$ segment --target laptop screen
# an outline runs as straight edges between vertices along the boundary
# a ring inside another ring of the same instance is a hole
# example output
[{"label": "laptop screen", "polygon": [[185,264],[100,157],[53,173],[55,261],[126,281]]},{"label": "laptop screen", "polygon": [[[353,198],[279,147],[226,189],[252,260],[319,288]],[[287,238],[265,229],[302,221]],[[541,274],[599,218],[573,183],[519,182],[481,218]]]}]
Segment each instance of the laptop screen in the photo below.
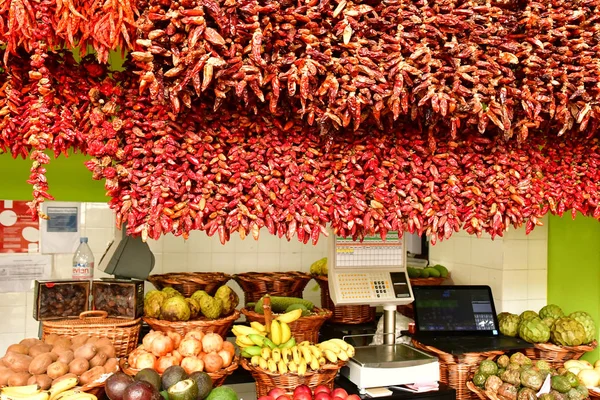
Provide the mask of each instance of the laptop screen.
[{"label": "laptop screen", "polygon": [[419,333],[457,334],[463,335],[472,334],[498,336],[497,319],[492,294],[489,286],[459,286],[413,286],[415,322],[416,328]]}]

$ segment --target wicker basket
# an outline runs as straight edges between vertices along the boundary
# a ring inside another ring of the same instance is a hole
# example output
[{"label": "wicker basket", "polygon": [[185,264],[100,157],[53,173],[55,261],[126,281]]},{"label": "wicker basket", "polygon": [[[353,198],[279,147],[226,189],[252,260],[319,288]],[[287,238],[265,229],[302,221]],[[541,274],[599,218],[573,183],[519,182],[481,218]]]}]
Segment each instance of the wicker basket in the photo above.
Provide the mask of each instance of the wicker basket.
[{"label": "wicker basket", "polygon": [[218,288],[228,282],[232,278],[229,274],[208,272],[184,272],[180,273],[173,273],[150,275],[147,280],[160,290],[166,287],[172,287],[178,291],[186,297],[190,297],[196,290],[203,290],[212,296]]},{"label": "wicker basket", "polygon": [[[319,331],[324,322],[332,316],[332,312],[329,310],[314,307],[312,310],[315,314],[299,318],[299,319],[289,324],[292,335],[298,343],[306,340],[312,343],[317,343],[319,338]],[[252,309],[246,308],[242,308],[241,311],[249,322],[257,321],[263,324],[265,323],[265,316],[257,313]]]},{"label": "wicker basket", "polygon": [[245,298],[244,304],[251,302],[257,302],[264,294],[269,294],[273,296],[302,297],[303,291],[307,284],[311,280],[311,275],[296,271],[289,271],[287,272],[273,272],[269,273],[261,272],[251,272],[234,275],[235,280],[243,290]]},{"label": "wicker basket", "polygon": [[596,348],[598,343],[594,340],[593,342],[587,345],[575,346],[570,347],[568,346],[560,346],[550,343],[534,344],[533,348],[524,349],[523,353],[532,360],[546,360],[554,368],[562,367],[565,362],[572,359],[576,360],[582,357],[586,353],[592,351]]},{"label": "wicker basket", "polygon": [[589,397],[592,399],[600,399],[600,387],[595,387],[597,388],[589,388],[588,390],[589,394]]},{"label": "wicker basket", "polygon": [[313,275],[313,277],[317,282],[321,289],[321,305],[322,307],[332,311],[332,316],[329,321],[330,322],[344,324],[359,324],[373,321],[375,318],[375,308],[368,305],[336,306],[329,295],[328,277],[323,275]]},{"label": "wicker basket", "polygon": [[440,381],[455,389],[456,391],[456,399],[460,400],[469,399],[476,399],[477,397],[474,393],[469,390],[466,384],[471,378],[481,361],[492,359],[505,353],[501,350],[478,353],[466,353],[459,356],[446,353],[434,347],[425,345],[413,339],[413,344],[416,348],[433,354],[438,357],[440,368]]},{"label": "wicker basket", "polygon": [[467,384],[468,389],[476,395],[476,398],[478,398],[482,400],[500,400],[500,399],[496,393],[489,391],[487,391],[475,385],[472,381],[468,381]]},{"label": "wicker basket", "polygon": [[412,287],[413,286],[425,286],[442,285],[443,282],[449,279],[450,279],[450,274],[445,278],[441,277],[417,278],[409,278]]},{"label": "wicker basket", "polygon": [[259,398],[267,395],[270,390],[276,387],[284,390],[291,397],[295,388],[302,384],[309,386],[313,390],[320,385],[324,385],[333,390],[334,380],[339,370],[346,362],[340,362],[333,364],[327,363],[318,371],[307,371],[305,375],[301,376],[291,373],[282,374],[269,372],[257,367],[252,366],[246,359],[242,358],[241,363],[242,367],[250,372],[255,381],[256,389],[256,397]]},{"label": "wicker basket", "polygon": [[90,336],[109,338],[115,347],[117,357],[124,357],[136,348],[138,343],[141,326],[141,319],[131,320],[116,318],[108,318],[107,312],[103,311],[87,311],[80,314],[80,319],[68,319],[48,321],[42,321],[42,339],[51,334],[67,336],[71,337],[83,334]]},{"label": "wicker basket", "polygon": [[200,330],[205,333],[212,332],[217,333],[225,339],[232,325],[240,316],[240,312],[236,310],[230,315],[216,320],[200,319],[185,321],[178,321],[174,322],[147,317],[143,317],[143,319],[154,331],[169,332],[176,332],[183,336],[188,332],[194,330]]},{"label": "wicker basket", "polygon": [[[224,368],[217,372],[211,373],[207,373],[211,378],[213,382],[213,387],[217,387],[222,385],[228,376],[232,374],[239,366],[239,361],[238,357],[235,357],[231,364],[226,368]],[[122,358],[119,363],[121,369],[126,375],[134,376],[141,370],[130,367],[126,359]]]}]

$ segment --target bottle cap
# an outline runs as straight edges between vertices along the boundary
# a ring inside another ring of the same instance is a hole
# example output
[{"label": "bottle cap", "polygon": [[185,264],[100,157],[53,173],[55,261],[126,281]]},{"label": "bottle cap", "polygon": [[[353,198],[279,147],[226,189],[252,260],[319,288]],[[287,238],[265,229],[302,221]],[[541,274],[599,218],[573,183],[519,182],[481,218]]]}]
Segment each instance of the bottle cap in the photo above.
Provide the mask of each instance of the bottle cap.
[{"label": "bottle cap", "polygon": [[86,243],[88,242],[88,238],[86,237],[81,237],[80,239],[80,243]]}]

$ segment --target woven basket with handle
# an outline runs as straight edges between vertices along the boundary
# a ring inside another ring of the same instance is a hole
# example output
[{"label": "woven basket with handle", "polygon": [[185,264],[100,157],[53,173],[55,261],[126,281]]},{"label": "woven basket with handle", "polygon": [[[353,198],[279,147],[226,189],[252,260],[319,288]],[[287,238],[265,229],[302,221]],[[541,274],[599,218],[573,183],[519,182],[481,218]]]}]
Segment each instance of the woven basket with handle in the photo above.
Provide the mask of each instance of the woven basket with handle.
[{"label": "woven basket with handle", "polygon": [[586,345],[576,346],[560,346],[550,343],[536,343],[533,348],[524,349],[523,353],[532,360],[546,360],[554,368],[561,368],[565,362],[572,359],[576,360],[582,357],[586,353],[594,350],[597,346],[597,341],[593,341],[592,343]]},{"label": "woven basket with handle", "polygon": [[115,348],[117,357],[124,357],[136,348],[138,343],[141,326],[141,319],[132,320],[108,317],[107,311],[87,311],[80,314],[80,319],[68,319],[48,321],[42,321],[42,340],[48,335],[53,334],[71,337],[84,334],[89,336],[109,338]]},{"label": "woven basket with handle", "polygon": [[205,333],[213,332],[218,334],[225,339],[232,325],[240,316],[240,312],[234,309],[234,312],[228,316],[213,320],[211,320],[204,318],[186,321],[169,321],[148,317],[143,317],[143,319],[154,331],[169,332],[176,332],[183,336],[193,330],[200,330]]},{"label": "woven basket with handle", "polygon": [[266,294],[273,296],[296,297],[302,298],[304,288],[310,280],[311,276],[302,272],[296,271],[289,271],[287,272],[249,272],[235,275],[234,280],[239,284],[243,291],[245,297],[244,304],[251,302],[256,302]]},{"label": "woven basket with handle", "polygon": [[[295,321],[289,324],[292,335],[298,343],[306,340],[312,343],[317,343],[319,338],[319,331],[324,322],[331,317],[332,313],[330,310],[322,309],[316,307],[312,310],[314,314],[308,316],[302,317]],[[243,308],[241,311],[249,322],[253,322],[256,321],[265,324],[265,315],[257,313],[253,309],[247,308]]]}]

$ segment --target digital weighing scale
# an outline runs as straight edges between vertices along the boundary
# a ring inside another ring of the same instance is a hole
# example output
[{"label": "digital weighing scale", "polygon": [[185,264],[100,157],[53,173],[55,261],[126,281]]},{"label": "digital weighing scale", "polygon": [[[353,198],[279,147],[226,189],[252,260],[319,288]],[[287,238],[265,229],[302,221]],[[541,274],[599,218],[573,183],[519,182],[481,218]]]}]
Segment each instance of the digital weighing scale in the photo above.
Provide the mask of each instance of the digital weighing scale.
[{"label": "digital weighing scale", "polygon": [[383,345],[357,347],[355,354],[341,370],[341,374],[347,377],[363,394],[368,388],[419,383],[439,382],[439,364],[436,358],[404,344],[395,344],[396,306],[410,304],[414,299],[406,269],[406,255],[405,238],[399,239],[397,232],[388,232],[385,242],[378,236],[368,236],[362,242],[341,238],[331,234],[329,241],[328,276],[330,297],[335,305],[358,305],[383,306],[384,318]]}]

